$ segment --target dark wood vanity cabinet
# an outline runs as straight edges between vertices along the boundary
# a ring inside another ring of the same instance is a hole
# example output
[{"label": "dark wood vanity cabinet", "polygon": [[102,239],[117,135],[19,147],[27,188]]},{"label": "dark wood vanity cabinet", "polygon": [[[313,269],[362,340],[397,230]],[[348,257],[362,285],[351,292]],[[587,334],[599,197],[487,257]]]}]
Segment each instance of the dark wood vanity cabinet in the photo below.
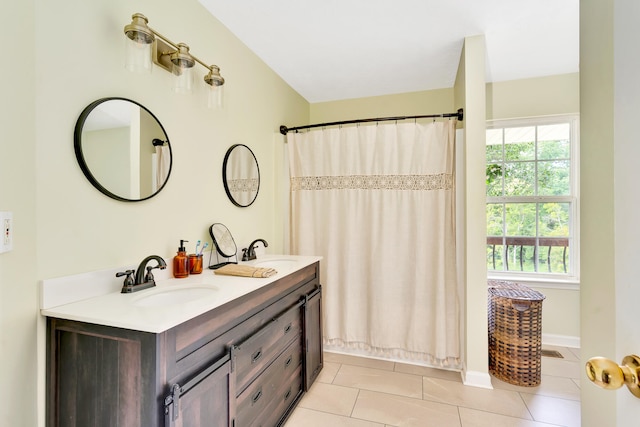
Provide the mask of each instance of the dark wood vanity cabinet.
[{"label": "dark wood vanity cabinet", "polygon": [[321,293],[317,262],[255,291],[158,334],[124,329],[48,317],[47,384],[47,427],[117,426],[122,427],[221,427],[278,426],[282,424],[304,392],[309,388],[322,368]]}]

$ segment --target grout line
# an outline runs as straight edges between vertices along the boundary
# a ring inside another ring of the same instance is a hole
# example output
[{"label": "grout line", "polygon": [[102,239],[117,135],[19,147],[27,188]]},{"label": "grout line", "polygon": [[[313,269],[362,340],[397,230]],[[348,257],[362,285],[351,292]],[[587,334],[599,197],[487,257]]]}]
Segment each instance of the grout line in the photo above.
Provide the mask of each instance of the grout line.
[{"label": "grout line", "polygon": [[340,363],[335,375],[333,377],[330,383],[336,385],[334,383],[344,364]]},{"label": "grout line", "polygon": [[524,405],[532,420],[537,422],[538,420],[535,419],[530,408],[529,407],[521,392],[517,392]]},{"label": "grout line", "polygon": [[361,389],[357,388],[358,391],[351,410],[349,416],[351,418],[353,418],[353,413],[355,409],[355,407],[358,401],[360,395]]},{"label": "grout line", "polygon": [[464,427],[463,424],[460,408],[460,406],[456,406],[458,414],[459,423],[461,427]]}]

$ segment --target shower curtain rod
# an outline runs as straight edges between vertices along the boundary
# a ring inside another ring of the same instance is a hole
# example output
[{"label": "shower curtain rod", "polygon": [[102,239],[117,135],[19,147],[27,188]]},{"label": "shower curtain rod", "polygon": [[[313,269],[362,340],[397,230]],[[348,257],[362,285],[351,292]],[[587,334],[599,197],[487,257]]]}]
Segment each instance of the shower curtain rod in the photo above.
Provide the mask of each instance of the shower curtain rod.
[{"label": "shower curtain rod", "polygon": [[295,131],[312,128],[348,124],[353,124],[367,122],[392,121],[423,118],[449,118],[454,117],[461,121],[463,120],[463,109],[461,108],[454,113],[448,113],[428,115],[406,116],[393,117],[375,118],[352,120],[346,121],[332,122],[308,125],[289,128],[284,125],[280,125],[280,133],[284,135],[291,131]]}]

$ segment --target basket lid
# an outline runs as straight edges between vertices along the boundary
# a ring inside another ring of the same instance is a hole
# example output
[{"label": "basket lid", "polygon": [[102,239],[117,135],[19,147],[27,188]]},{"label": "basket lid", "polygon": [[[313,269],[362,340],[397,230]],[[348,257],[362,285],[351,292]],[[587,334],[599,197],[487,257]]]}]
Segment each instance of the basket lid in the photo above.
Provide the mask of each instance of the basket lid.
[{"label": "basket lid", "polygon": [[541,293],[518,283],[505,281],[489,281],[489,287],[488,291],[491,296],[502,297],[514,299],[536,301],[545,299],[545,296]]}]

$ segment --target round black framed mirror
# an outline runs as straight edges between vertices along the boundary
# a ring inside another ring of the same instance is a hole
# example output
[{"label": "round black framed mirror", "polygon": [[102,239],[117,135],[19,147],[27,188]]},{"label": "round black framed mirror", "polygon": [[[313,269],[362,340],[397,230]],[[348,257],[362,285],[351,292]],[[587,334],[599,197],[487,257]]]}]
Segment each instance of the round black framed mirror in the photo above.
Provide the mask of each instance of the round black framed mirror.
[{"label": "round black framed mirror", "polygon": [[241,144],[235,144],[229,148],[224,158],[222,175],[225,190],[227,195],[233,204],[239,207],[249,207],[256,199],[259,191],[260,181],[260,174],[257,160],[251,149],[245,145]]},{"label": "round black framed mirror", "polygon": [[116,200],[132,202],[146,200],[158,194],[165,186],[170,176],[172,165],[172,152],[168,137],[161,123],[146,107],[130,99],[115,97],[97,99],[83,110],[76,123],[74,134],[74,149],[78,163],[85,176],[100,192]]}]

